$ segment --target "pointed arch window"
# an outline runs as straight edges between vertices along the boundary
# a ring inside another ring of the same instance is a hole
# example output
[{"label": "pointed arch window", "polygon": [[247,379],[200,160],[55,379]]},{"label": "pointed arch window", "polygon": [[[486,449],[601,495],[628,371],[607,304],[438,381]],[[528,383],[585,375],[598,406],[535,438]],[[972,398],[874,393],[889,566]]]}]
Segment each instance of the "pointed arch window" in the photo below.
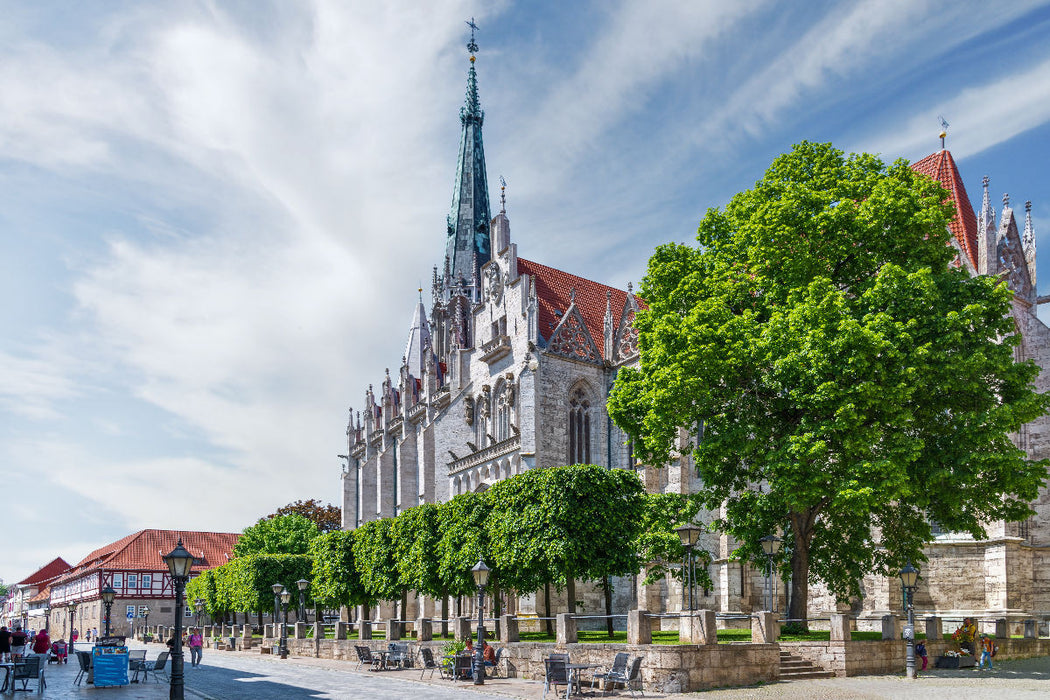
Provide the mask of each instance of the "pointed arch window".
[{"label": "pointed arch window", "polygon": [[591,408],[589,399],[582,388],[576,388],[570,396],[569,409],[569,445],[568,464],[591,464]]}]

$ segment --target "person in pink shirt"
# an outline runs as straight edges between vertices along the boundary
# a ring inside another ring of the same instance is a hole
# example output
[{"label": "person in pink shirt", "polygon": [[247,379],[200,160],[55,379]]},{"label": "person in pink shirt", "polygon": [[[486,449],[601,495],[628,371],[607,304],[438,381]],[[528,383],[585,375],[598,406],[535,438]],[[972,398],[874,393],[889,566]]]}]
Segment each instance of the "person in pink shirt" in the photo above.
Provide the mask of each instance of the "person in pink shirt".
[{"label": "person in pink shirt", "polygon": [[192,628],[187,641],[190,649],[191,659],[191,667],[197,667],[201,663],[203,644],[203,638],[198,628]]}]

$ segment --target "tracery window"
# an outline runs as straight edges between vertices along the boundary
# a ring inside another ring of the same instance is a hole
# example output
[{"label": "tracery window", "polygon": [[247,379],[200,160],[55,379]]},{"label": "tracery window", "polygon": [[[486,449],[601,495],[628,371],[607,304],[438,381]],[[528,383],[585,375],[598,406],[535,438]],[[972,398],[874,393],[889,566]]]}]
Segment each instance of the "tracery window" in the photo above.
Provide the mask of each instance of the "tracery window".
[{"label": "tracery window", "polygon": [[495,437],[498,443],[510,438],[510,411],[508,391],[506,385],[500,385],[498,389],[495,428]]},{"label": "tracery window", "polygon": [[582,388],[577,388],[571,393],[569,405],[569,445],[568,464],[591,464],[591,408],[589,399]]}]

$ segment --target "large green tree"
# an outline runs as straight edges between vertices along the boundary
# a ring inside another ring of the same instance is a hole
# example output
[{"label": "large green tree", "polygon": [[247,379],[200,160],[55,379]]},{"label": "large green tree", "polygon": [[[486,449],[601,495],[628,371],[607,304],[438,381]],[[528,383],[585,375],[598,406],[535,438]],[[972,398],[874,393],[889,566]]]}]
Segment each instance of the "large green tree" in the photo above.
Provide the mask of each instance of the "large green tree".
[{"label": "large green tree", "polygon": [[371,605],[374,601],[369,598],[362,584],[360,575],[356,568],[353,553],[354,532],[340,530],[321,534],[311,542],[311,551],[314,560],[311,591],[314,599],[330,606],[352,606],[360,604]]},{"label": "large green tree", "polygon": [[274,516],[260,519],[256,524],[246,528],[234,547],[234,554],[239,557],[254,554],[307,554],[310,550],[310,543],[320,532],[316,524],[300,514],[293,513],[288,515]]},{"label": "large green tree", "polygon": [[983,521],[1023,519],[1046,476],[1046,463],[1027,459],[1009,435],[1048,410],[1048,398],[1034,392],[1035,364],[1015,362],[1016,330],[1010,315],[1011,293],[998,278],[971,277],[955,266],[948,225],[954,211],[942,187],[898,161],[888,167],[873,155],[846,155],[829,144],[803,143],[776,159],[754,188],[734,196],[724,210],[710,209],[699,226],[699,247],[668,244],[655,250],[640,292],[650,307],[637,315],[641,365],[619,373],[609,407],[614,421],[636,439],[636,450],[653,463],[667,463],[677,449],[693,449],[707,507],[725,506],[725,518],[717,523],[740,542],[738,554],[758,561],[761,537],[779,529],[785,533],[792,577],[791,617],[805,619],[810,578],[822,580],[842,600],[856,594],[864,573],[892,574],[909,559],[922,560],[922,545],[931,539],[930,521],[983,538]]},{"label": "large green tree", "polygon": [[340,530],[342,526],[342,514],[340,508],[331,504],[323,504],[315,499],[309,499],[305,501],[299,500],[281,507],[266,518],[272,518],[294,514],[300,515],[315,523],[321,533],[326,533]]},{"label": "large green tree", "polygon": [[353,531],[353,539],[352,552],[355,566],[364,590],[370,599],[377,600],[400,601],[406,588],[402,583],[398,571],[391,531],[394,518],[383,518],[366,523]]}]

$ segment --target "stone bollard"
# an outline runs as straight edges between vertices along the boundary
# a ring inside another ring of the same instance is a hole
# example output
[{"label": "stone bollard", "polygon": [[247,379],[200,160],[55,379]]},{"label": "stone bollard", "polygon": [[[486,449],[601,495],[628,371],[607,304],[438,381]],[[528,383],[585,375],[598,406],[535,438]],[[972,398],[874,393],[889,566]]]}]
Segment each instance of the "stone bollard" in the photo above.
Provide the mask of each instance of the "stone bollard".
[{"label": "stone bollard", "polygon": [[703,645],[713,645],[717,644],[717,629],[716,616],[714,610],[700,610],[697,617],[694,620],[694,629],[698,627],[698,638],[696,643]]},{"label": "stone bollard", "polygon": [[387,641],[396,641],[400,640],[402,636],[400,623],[395,619],[388,619],[386,622],[386,637]]},{"label": "stone bollard", "polygon": [[892,614],[882,616],[882,640],[892,639],[895,640],[900,639],[900,634],[897,616]]},{"label": "stone bollard", "polygon": [[1008,639],[1009,637],[1007,624],[1007,620],[1004,618],[995,619],[994,628],[994,637],[998,639]]},{"label": "stone bollard", "polygon": [[335,638],[338,640],[343,640],[348,639],[349,629],[349,623],[345,621],[337,621],[335,624]]},{"label": "stone bollard", "polygon": [[323,623],[319,621],[315,621],[313,624],[313,634],[315,641],[324,640],[326,635]]},{"label": "stone bollard", "polygon": [[577,624],[574,616],[569,613],[558,613],[556,620],[556,644],[565,644],[576,643],[578,639],[577,630]]},{"label": "stone bollard", "polygon": [[929,616],[925,618],[925,632],[927,641],[939,641],[943,639],[943,634],[942,619],[937,616]]},{"label": "stone bollard", "polygon": [[518,642],[520,641],[519,625],[516,616],[510,615],[504,615],[500,617],[502,637],[500,641],[504,644]]},{"label": "stone bollard", "polygon": [[306,639],[306,623],[302,622],[296,622],[294,625],[294,639]]},{"label": "stone bollard", "polygon": [[851,625],[849,616],[842,614],[831,614],[830,619],[830,640],[834,642],[846,642],[851,640]]},{"label": "stone bollard", "polygon": [[454,638],[458,641],[464,641],[469,638],[471,638],[470,618],[461,616],[454,619]]},{"label": "stone bollard", "polygon": [[700,630],[700,622],[698,618],[690,614],[689,611],[684,611],[679,617],[679,644],[699,644]]},{"label": "stone bollard", "polygon": [[1038,636],[1038,621],[1035,619],[1024,620],[1024,626],[1023,637],[1026,639],[1036,639]]},{"label": "stone bollard", "polygon": [[253,638],[253,627],[249,624],[242,625],[242,647],[244,650],[248,650],[252,648]]},{"label": "stone bollard", "polygon": [[635,644],[639,645],[652,643],[651,626],[651,619],[647,610],[628,610],[628,644]]},{"label": "stone bollard", "polygon": [[359,638],[362,640],[372,640],[372,620],[365,620],[361,620],[360,625],[360,634]]},{"label": "stone bollard", "polygon": [[432,621],[428,618],[420,618],[416,620],[416,641],[419,642],[431,641],[433,638],[433,628]]},{"label": "stone bollard", "polygon": [[204,628],[204,632],[203,636],[206,638],[209,638],[213,636],[212,631],[212,627],[210,626],[205,626]]},{"label": "stone bollard", "polygon": [[274,625],[270,624],[265,624],[263,630],[263,637],[270,639],[274,638]]},{"label": "stone bollard", "polygon": [[752,643],[769,644],[776,643],[778,634],[776,614],[766,611],[762,611],[753,614],[752,619]]}]

